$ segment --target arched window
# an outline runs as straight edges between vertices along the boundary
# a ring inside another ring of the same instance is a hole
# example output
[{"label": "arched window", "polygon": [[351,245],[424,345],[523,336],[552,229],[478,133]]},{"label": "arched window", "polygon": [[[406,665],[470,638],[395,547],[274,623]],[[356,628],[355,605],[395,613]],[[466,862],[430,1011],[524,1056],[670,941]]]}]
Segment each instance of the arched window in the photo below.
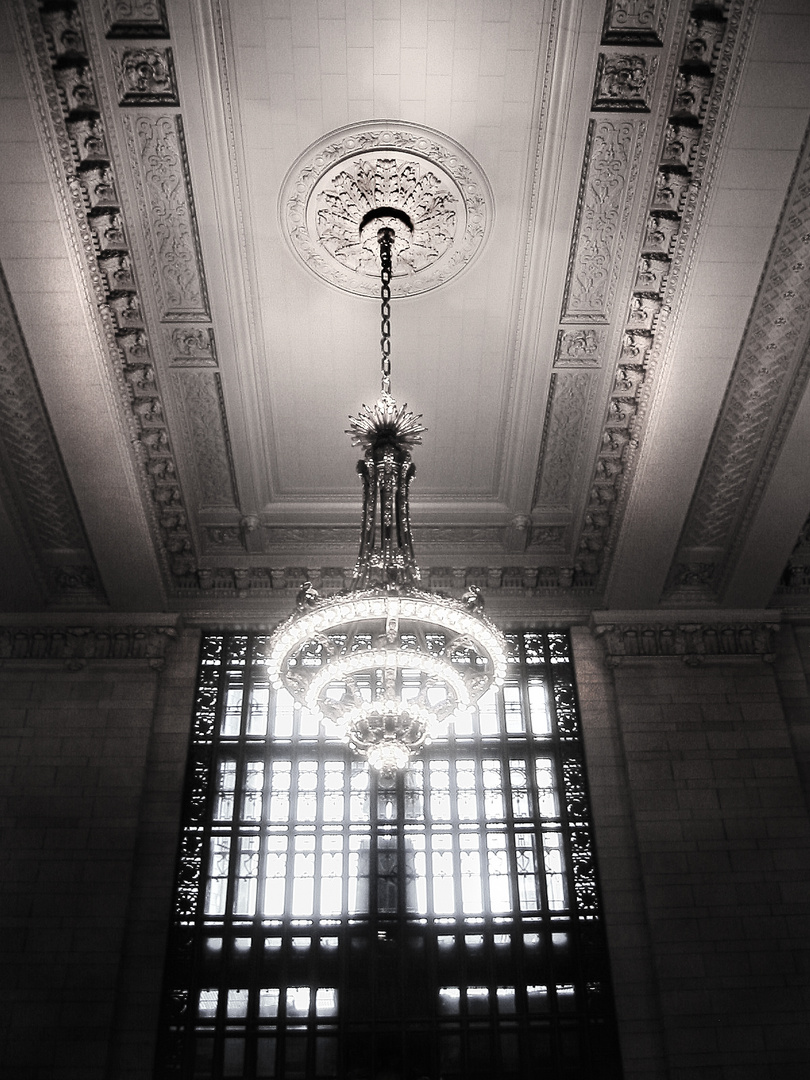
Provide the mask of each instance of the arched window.
[{"label": "arched window", "polygon": [[618,1078],[620,1073],[569,647],[566,634],[530,631],[510,634],[511,658],[506,686],[482,699],[476,714],[429,745],[407,772],[388,777],[377,774],[270,685],[262,662],[267,637],[248,634],[207,635],[203,640],[169,954],[157,1076],[162,1080],[192,1078],[397,1078],[453,1080],[464,1078]]}]

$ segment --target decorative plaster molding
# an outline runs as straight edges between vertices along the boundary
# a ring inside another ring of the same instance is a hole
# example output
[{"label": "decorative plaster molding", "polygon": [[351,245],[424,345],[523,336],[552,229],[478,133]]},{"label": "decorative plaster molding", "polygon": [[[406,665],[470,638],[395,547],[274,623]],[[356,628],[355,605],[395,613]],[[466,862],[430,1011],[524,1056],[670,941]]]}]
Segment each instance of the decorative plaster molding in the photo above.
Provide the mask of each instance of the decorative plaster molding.
[{"label": "decorative plaster molding", "polygon": [[168,647],[177,635],[176,629],[169,625],[113,624],[108,626],[93,623],[81,626],[59,625],[0,625],[0,663],[22,661],[61,661],[71,670],[79,670],[89,661],[120,661],[145,660],[158,671],[164,665]]},{"label": "decorative plaster molding", "polygon": [[697,612],[693,615],[681,613],[670,618],[664,613],[644,613],[641,618],[624,621],[619,617],[613,620],[610,613],[595,614],[591,623],[594,634],[602,641],[608,663],[617,666],[631,659],[636,660],[677,657],[688,665],[744,659],[773,662],[776,654],[775,636],[779,630],[779,621],[775,613],[767,612],[752,613],[750,617],[730,615],[726,619],[718,620],[715,612],[707,618]]},{"label": "decorative plaster molding", "polygon": [[170,47],[143,46],[139,47],[126,47],[111,50],[119,97],[119,106],[179,106],[179,101],[174,70],[173,54]]},{"label": "decorative plaster molding", "polygon": [[175,326],[165,328],[166,347],[170,357],[170,364],[174,367],[218,367],[213,327],[190,326]]},{"label": "decorative plaster molding", "polygon": [[[139,316],[136,326],[126,326],[140,310],[133,260],[121,207],[89,214],[86,191],[76,174],[101,164],[110,170],[116,192],[123,190],[114,178],[120,167],[113,127],[108,127],[99,108],[77,115],[71,113],[56,84],[57,62],[45,14],[33,2],[20,9],[21,39],[57,191],[62,201],[65,221],[88,306],[97,310],[96,330],[100,348],[108,352],[111,376],[119,389],[127,431],[142,465],[146,503],[158,542],[156,546],[167,571],[174,576],[190,574],[196,566],[187,519],[176,480],[177,475],[169,435],[164,422],[158,383],[146,371],[139,373],[130,370],[152,364],[149,341]],[[97,49],[91,26],[81,23],[81,8],[73,9],[81,33],[78,37],[88,52],[80,58],[82,64],[100,69],[91,56]],[[112,106],[101,78],[102,106],[108,115]],[[151,398],[132,391],[135,384],[144,389],[151,381],[154,392]],[[167,499],[163,484],[171,485],[172,497]],[[125,276],[116,281],[116,270]]]},{"label": "decorative plaster molding", "polygon": [[810,125],[805,138],[723,404],[668,581],[668,595],[678,596],[692,565],[705,562],[702,553],[707,547],[718,552],[712,571],[701,583],[707,596],[717,596],[733,563],[740,535],[755,512],[810,375],[808,336],[810,332]]},{"label": "decorative plaster molding", "polygon": [[602,44],[662,45],[667,0],[608,0],[602,34]]},{"label": "decorative plaster molding", "polygon": [[590,410],[593,387],[592,372],[566,371],[553,374],[551,378],[550,403],[538,470],[538,477],[533,498],[533,508],[550,506],[567,507],[571,499],[575,473],[575,466],[583,432]]},{"label": "decorative plaster molding", "polygon": [[[36,553],[38,574],[52,603],[67,603],[71,596],[95,606],[106,601],[92,558],[79,513],[46,411],[4,276],[0,268],[0,446],[10,474],[10,489],[32,553]],[[68,554],[81,563],[81,583],[74,577],[75,567],[67,573],[62,566]]]},{"label": "decorative plaster molding", "polygon": [[578,327],[567,327],[558,331],[554,363],[554,368],[571,367],[600,367],[602,360],[602,353],[605,343],[606,331],[604,327],[593,325],[585,325]]},{"label": "decorative plaster molding", "polygon": [[407,215],[414,227],[412,232],[392,218],[396,236],[392,289],[400,295],[413,295],[431,290],[465,269],[483,247],[492,223],[494,207],[490,186],[479,165],[464,148],[439,132],[401,121],[394,126],[383,122],[357,124],[332,132],[308,148],[293,164],[281,188],[279,214],[282,231],[295,255],[320,278],[347,291],[364,295],[377,295],[379,270],[376,235],[378,222],[361,236],[361,222],[368,211],[388,206]]},{"label": "decorative plaster molding", "polygon": [[[207,599],[261,597],[282,590],[293,597],[304,581],[309,579],[323,595],[349,587],[352,582],[352,569],[348,567],[305,567],[291,565],[267,567],[199,567],[192,582],[189,578],[182,584],[190,591],[203,590]],[[422,568],[421,578],[432,590],[460,595],[469,585],[476,585],[487,595],[524,597],[528,598],[575,593],[574,568],[555,566],[499,566],[435,566]]]},{"label": "decorative plaster molding", "polygon": [[[671,102],[666,131],[660,130],[662,150],[650,182],[649,209],[639,240],[638,268],[600,450],[579,542],[575,580],[583,585],[590,581],[597,588],[605,580],[635,471],[636,453],[643,435],[654,376],[664,344],[671,304],[679,303],[675,293],[690,270],[705,207],[699,196],[701,185],[708,187],[717,165],[732,102],[724,93],[729,76],[743,63],[755,12],[751,0],[729,0],[723,16],[717,15],[718,31],[711,48],[712,66],[700,65],[680,52],[665,61],[664,83]],[[682,26],[674,26],[673,41],[680,42],[686,14],[698,21],[707,11],[701,0],[692,0],[691,9],[677,13]],[[616,455],[614,436],[618,430],[622,435],[621,453]],[[689,169],[684,182],[672,177]],[[656,129],[652,141],[657,145],[660,134]]]},{"label": "decorative plaster molding", "polygon": [[145,37],[162,38],[170,36],[164,0],[103,0],[103,6],[108,38],[140,38]]},{"label": "decorative plaster molding", "polygon": [[654,91],[657,59],[646,54],[629,54],[600,53],[598,57],[596,79],[592,103],[592,111],[640,111],[649,112],[650,104]]},{"label": "decorative plaster molding", "polygon": [[237,505],[235,473],[231,456],[219,374],[211,370],[184,368],[174,372],[173,377],[178,399],[181,403],[193,453],[200,499],[200,509]]},{"label": "decorative plaster molding", "polygon": [[626,221],[634,194],[647,122],[633,119],[600,119],[590,121],[585,162],[570,257],[561,322],[590,321],[607,321],[610,317],[626,234]]},{"label": "decorative plaster molding", "polygon": [[134,178],[157,295],[162,301],[162,316],[165,320],[180,321],[210,318],[195,216],[181,117],[173,113],[157,116],[144,114],[133,118],[125,115],[122,120],[127,136]]}]

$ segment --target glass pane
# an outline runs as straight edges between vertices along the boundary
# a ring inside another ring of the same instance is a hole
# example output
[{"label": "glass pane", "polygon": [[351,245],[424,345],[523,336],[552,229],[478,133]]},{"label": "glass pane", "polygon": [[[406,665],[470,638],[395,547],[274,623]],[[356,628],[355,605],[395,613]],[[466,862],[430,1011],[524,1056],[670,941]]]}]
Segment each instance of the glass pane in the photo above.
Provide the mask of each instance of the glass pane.
[{"label": "glass pane", "polygon": [[547,735],[551,733],[551,720],[547,697],[545,684],[542,680],[535,678],[529,678],[527,685],[527,693],[531,718],[531,729],[535,735]]},{"label": "glass pane", "polygon": [[219,762],[217,780],[217,797],[214,813],[215,820],[229,821],[232,817],[234,809],[234,797],[236,781],[236,762],[232,760],[224,760]]},{"label": "glass pane", "polygon": [[266,736],[270,698],[270,688],[268,684],[254,684],[251,690],[249,710],[247,724],[247,735],[255,737]]},{"label": "glass pane", "polygon": [[278,1015],[279,995],[279,988],[262,988],[259,992],[259,1018],[266,1018],[275,1017]]},{"label": "glass pane", "polygon": [[234,737],[239,735],[241,724],[241,716],[243,692],[242,674],[230,678],[225,697],[225,707],[223,713],[221,731],[222,736]]},{"label": "glass pane", "polygon": [[264,777],[264,762],[260,760],[251,760],[246,763],[246,769],[242,810],[242,819],[248,821],[261,821],[262,812]]},{"label": "glass pane", "polygon": [[211,841],[208,883],[207,883],[205,912],[209,915],[221,915],[225,913],[228,882],[228,874],[230,858],[230,838],[214,836]]}]

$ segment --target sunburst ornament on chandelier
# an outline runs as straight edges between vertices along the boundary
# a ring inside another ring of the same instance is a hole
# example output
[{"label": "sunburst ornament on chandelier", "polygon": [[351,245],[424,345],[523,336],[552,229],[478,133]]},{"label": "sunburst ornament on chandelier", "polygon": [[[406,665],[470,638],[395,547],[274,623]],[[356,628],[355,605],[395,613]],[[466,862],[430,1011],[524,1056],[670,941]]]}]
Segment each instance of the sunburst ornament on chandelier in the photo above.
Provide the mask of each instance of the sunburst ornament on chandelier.
[{"label": "sunburst ornament on chandelier", "polygon": [[413,228],[406,215],[398,208],[375,208],[361,221],[361,235],[375,228],[380,251],[382,315],[382,386],[379,401],[350,418],[351,443],[365,450],[357,469],[363,483],[363,516],[359,554],[349,589],[324,599],[305,581],[298,594],[296,611],[272,633],[266,659],[273,685],[286,690],[328,729],[336,730],[350,746],[384,774],[407,767],[413,755],[454,720],[470,712],[484,692],[503,681],[506,670],[506,642],[501,632],[483,615],[483,596],[477,587],[469,587],[460,600],[422,589],[412,546],[408,493],[414,470],[409,449],[422,441],[421,417],[398,405],[391,395],[390,310],[392,256],[397,230]]}]

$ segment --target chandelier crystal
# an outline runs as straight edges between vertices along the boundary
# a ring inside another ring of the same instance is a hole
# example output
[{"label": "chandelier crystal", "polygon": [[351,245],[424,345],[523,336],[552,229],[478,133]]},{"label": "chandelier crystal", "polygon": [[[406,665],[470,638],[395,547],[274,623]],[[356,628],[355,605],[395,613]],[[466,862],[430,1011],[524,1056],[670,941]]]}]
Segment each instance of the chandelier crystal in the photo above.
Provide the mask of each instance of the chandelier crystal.
[{"label": "chandelier crystal", "polygon": [[331,597],[321,597],[308,581],[300,587],[294,613],[275,630],[268,644],[267,664],[273,686],[286,689],[299,704],[385,774],[407,767],[413,755],[455,720],[469,713],[483,694],[505,678],[507,649],[503,634],[484,616],[482,591],[471,585],[459,600],[423,589],[412,546],[408,490],[415,471],[409,450],[422,440],[421,417],[398,405],[390,393],[390,302],[391,252],[397,230],[411,226],[402,211],[382,209],[368,214],[360,229],[377,228],[381,266],[382,332],[382,382],[380,399],[351,418],[347,434],[365,453],[357,468],[363,483],[363,511],[359,553],[349,588]]}]

